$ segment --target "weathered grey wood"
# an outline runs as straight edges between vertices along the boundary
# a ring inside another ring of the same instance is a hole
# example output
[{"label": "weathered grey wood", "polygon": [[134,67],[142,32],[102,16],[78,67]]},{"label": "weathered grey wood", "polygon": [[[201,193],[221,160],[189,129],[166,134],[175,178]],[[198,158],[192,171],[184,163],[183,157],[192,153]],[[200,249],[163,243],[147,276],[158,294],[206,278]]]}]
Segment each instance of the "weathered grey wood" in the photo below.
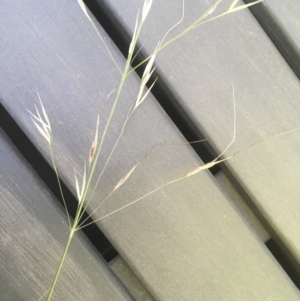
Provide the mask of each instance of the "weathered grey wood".
[{"label": "weathered grey wood", "polygon": [[[0,242],[1,246],[0,257],[0,283],[1,301],[38,300],[49,289],[65,243],[68,235],[68,226],[61,208],[31,169],[1,130],[0,135],[0,151],[1,155],[0,172],[1,177],[0,188],[0,221],[1,237]],[[119,301],[131,300],[99,256],[79,232],[74,238],[52,300],[104,300]]]},{"label": "weathered grey wood", "polygon": [[139,278],[133,273],[131,269],[126,262],[122,257],[119,256],[109,263],[110,267],[115,274],[125,286],[131,294],[135,299],[137,301],[155,301],[155,300],[151,295],[145,288],[145,287],[141,282]]},{"label": "weathered grey wood", "polygon": [[[298,291],[263,245],[252,233],[217,186],[210,173],[204,173],[166,188],[136,204],[97,223],[156,299],[165,301],[190,300],[200,299],[205,300],[299,300]],[[1,11],[1,29],[5,27],[2,42],[6,52],[1,58],[1,71],[6,79],[0,83],[4,104],[49,161],[47,145],[32,123],[26,109],[34,110],[33,102],[37,103],[36,89],[38,89],[52,124],[55,154],[60,174],[68,186],[75,192],[74,167],[78,172],[82,171],[94,134],[97,113],[103,99],[118,82],[120,75],[106,54],[95,33],[75,1],[53,1],[41,4],[38,0],[6,2]],[[181,136],[151,96],[131,118],[117,150],[89,209],[93,209],[140,158],[157,145],[166,141],[183,141]],[[179,176],[184,175],[201,163],[188,146],[175,145],[153,154],[136,171],[126,183],[94,217],[99,217],[111,212],[149,191]],[[135,75],[128,79],[121,102],[118,107],[106,140],[100,163],[104,162],[117,136],[128,108],[137,91],[138,80]],[[100,130],[103,128],[111,100],[101,115]],[[119,65],[125,64],[123,59],[113,47],[113,52]],[[106,36],[99,26],[100,34]],[[112,46],[111,42],[106,38],[107,43]],[[100,173],[100,166],[95,172]],[[14,14],[19,18],[12,18]]]},{"label": "weathered grey wood", "polygon": [[[251,11],[262,27],[286,61],[299,79],[300,79],[300,17],[299,19],[300,11],[300,2],[297,0],[284,1],[276,0],[267,0],[260,3],[260,5],[251,7]],[[244,2],[251,2],[248,0],[244,0]]]},{"label": "weathered grey wood", "polygon": [[216,180],[220,186],[220,188],[228,198],[233,206],[236,210],[242,217],[244,221],[248,224],[253,231],[259,238],[260,240],[264,242],[268,241],[271,237],[267,230],[264,228],[258,219],[254,214],[245,201],[237,191],[230,181],[229,181],[227,176],[223,172],[219,172],[215,177]]},{"label": "weathered grey wood", "polygon": [[[159,76],[173,93],[178,102],[176,105],[182,108],[189,117],[190,122],[209,139],[217,153],[221,153],[232,139],[233,125],[232,82],[235,88],[237,122],[236,127],[236,139],[227,156],[255,142],[279,133],[299,127],[300,101],[299,103],[300,88],[299,81],[248,10],[244,10],[210,23],[206,24],[182,38],[180,42],[171,45],[160,53],[157,58]],[[300,132],[296,132],[282,137],[266,141],[241,153],[225,165],[252,199],[252,203],[263,217],[273,232],[289,250],[296,261],[300,264],[300,241],[298,237],[300,230],[300,207],[299,162]],[[182,1],[154,2],[153,7],[140,42],[147,41],[143,49],[149,53],[168,29],[180,19]],[[113,18],[117,18],[123,25],[123,29],[132,33],[134,22],[132,21],[143,1],[107,1],[101,2],[106,4]],[[185,1],[185,18],[181,25],[170,34],[170,38],[190,24],[209,8],[205,2],[214,3],[213,1]],[[233,1],[225,1],[213,12],[216,14],[227,9]],[[271,5],[276,8],[276,1]],[[289,4],[282,2],[281,6]]]},{"label": "weathered grey wood", "polygon": [[265,9],[269,10],[272,15],[276,18],[276,21],[280,24],[291,39],[293,43],[295,43],[298,50],[299,57],[300,55],[300,2],[296,0],[283,1],[277,0],[266,0],[261,4],[265,6]]}]

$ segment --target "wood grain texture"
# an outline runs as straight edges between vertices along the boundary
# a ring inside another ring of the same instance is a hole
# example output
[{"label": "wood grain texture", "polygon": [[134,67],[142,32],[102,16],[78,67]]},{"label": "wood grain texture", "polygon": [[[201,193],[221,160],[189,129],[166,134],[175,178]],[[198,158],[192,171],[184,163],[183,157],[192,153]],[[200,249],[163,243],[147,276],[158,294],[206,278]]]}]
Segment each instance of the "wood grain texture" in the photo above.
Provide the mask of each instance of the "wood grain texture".
[{"label": "wood grain texture", "polygon": [[[206,24],[182,38],[180,42],[174,44],[163,50],[157,57],[158,75],[178,101],[174,104],[184,111],[195,128],[207,137],[217,153],[221,153],[232,139],[233,127],[232,82],[235,88],[237,123],[236,141],[227,154],[228,156],[238,150],[242,149],[255,142],[273,135],[299,127],[300,101],[299,103],[300,86],[297,78],[249,11],[245,10]],[[300,147],[300,135],[298,131],[285,136],[266,141],[241,153],[226,164],[227,171],[237,181],[252,200],[252,204],[257,210],[273,233],[290,252],[300,266],[300,242],[298,235],[300,228],[300,204],[298,200],[300,193],[299,177]],[[182,1],[154,2],[148,23],[140,40],[140,44],[147,40],[144,49],[148,54],[153,50],[157,42],[171,26],[180,20]],[[134,25],[132,21],[143,1],[115,1],[106,0],[106,5],[111,14],[121,22],[124,31],[131,33]],[[185,10],[185,18],[181,25],[170,34],[170,38],[188,26],[209,7],[204,1],[200,4],[196,1],[186,1]],[[215,12],[216,14],[227,9],[232,1],[225,1]],[[275,1],[272,6],[276,7]]]},{"label": "wood grain texture", "polygon": [[134,274],[126,262],[122,257],[118,256],[118,257],[113,260],[113,261],[109,263],[110,267],[117,277],[118,277],[128,290],[135,299],[137,301],[155,301],[155,300],[151,295],[145,288],[145,287],[141,282],[139,278]]},{"label": "wood grain texture", "polygon": [[249,207],[245,201],[241,196],[236,190],[230,181],[229,181],[227,176],[223,172],[219,172],[215,177],[216,181],[220,186],[220,188],[228,198],[233,206],[242,217],[243,219],[249,226],[259,238],[261,241],[265,242],[271,238],[270,234],[267,231],[262,225],[251,209]]},{"label": "wood grain texture", "polygon": [[[68,226],[62,209],[43,185],[28,165],[1,131],[0,140],[0,149],[1,157],[0,172],[1,176],[0,191],[1,206],[0,217],[1,238],[0,267],[1,272],[0,281],[1,301],[37,300],[49,289],[68,234]],[[74,238],[52,300],[113,300],[127,301],[131,300],[122,287],[114,277],[108,268],[83,236],[79,233]]]},{"label": "wood grain texture", "polygon": [[[209,173],[202,173],[185,181],[161,190],[146,199],[97,223],[156,299],[165,301],[214,300],[299,300],[299,293],[263,245],[252,233],[220,190]],[[41,4],[38,0],[6,2],[1,11],[1,29],[5,28],[2,43],[7,52],[1,58],[1,72],[6,78],[1,83],[1,96],[6,107],[49,161],[47,145],[32,123],[26,109],[34,110],[33,103],[37,103],[36,89],[38,89],[52,124],[56,159],[61,176],[69,187],[75,192],[74,169],[81,172],[93,139],[97,116],[101,102],[120,79],[120,74],[111,62],[92,28],[74,1],[54,1]],[[168,141],[184,141],[172,123],[157,104],[151,95],[130,121],[101,183],[89,208],[90,212],[111,190],[138,160],[159,144]],[[202,164],[189,147],[176,145],[164,149],[149,157],[124,186],[120,188],[95,216],[100,217],[124,205],[147,192],[179,176]],[[138,80],[134,75],[127,80],[123,96],[113,119],[96,173],[100,170],[116,138],[128,109],[137,92]],[[111,47],[118,63],[123,66],[124,61],[100,27],[100,32]],[[100,129],[102,129],[112,102],[110,100],[101,115]]]},{"label": "wood grain texture", "polygon": [[295,43],[300,55],[300,17],[299,19],[300,11],[300,5],[299,1],[295,0],[284,1],[276,0],[264,0],[263,4],[274,16],[284,29],[287,34],[289,35],[291,40]]},{"label": "wood grain texture", "polygon": [[[278,0],[272,1],[267,0],[262,2],[257,6],[252,6],[251,11],[262,27],[291,68],[298,78],[300,79],[300,21],[299,17],[300,13],[300,4],[298,0],[282,1]],[[244,2],[251,2],[248,0],[244,0]]]}]

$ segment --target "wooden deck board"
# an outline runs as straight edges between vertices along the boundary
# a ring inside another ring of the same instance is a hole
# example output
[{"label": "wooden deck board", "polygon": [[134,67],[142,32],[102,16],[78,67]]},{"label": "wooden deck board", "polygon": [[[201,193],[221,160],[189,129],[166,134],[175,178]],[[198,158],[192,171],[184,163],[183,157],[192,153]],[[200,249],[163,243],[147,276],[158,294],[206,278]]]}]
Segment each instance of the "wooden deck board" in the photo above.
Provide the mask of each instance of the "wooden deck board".
[{"label": "wooden deck board", "polygon": [[[202,300],[273,300],[299,300],[299,292],[264,246],[253,234],[217,186],[213,177],[207,172],[162,190],[141,202],[103,220],[98,224],[120,253],[155,297],[160,300],[195,300],[195,296]],[[6,30],[2,40],[7,51],[1,58],[1,71],[6,77],[1,84],[2,102],[49,161],[49,154],[46,143],[34,127],[26,110],[34,110],[33,103],[38,103],[36,88],[40,94],[52,124],[57,165],[64,181],[75,194],[74,168],[81,174],[93,138],[97,113],[103,99],[117,83],[120,75],[107,56],[95,33],[75,2],[67,1],[63,3],[56,1],[42,5],[32,0],[6,3],[2,12],[1,21]],[[96,203],[91,203],[89,211],[107,194],[135,163],[158,144],[168,141],[184,141],[180,134],[151,96],[130,121],[102,184],[95,195]],[[103,216],[145,193],[187,172],[202,163],[188,146],[177,145],[156,153],[148,159],[95,217]],[[103,163],[116,138],[129,105],[136,94],[138,80],[135,75],[128,79],[120,106],[116,113],[103,150]],[[110,101],[101,116],[101,130],[111,103]],[[113,49],[117,62],[124,65],[124,59]],[[101,34],[106,35],[98,26]]]},{"label": "wooden deck board", "polygon": [[[299,101],[300,87],[298,79],[265,33],[249,11],[245,10],[210,23],[205,24],[162,51],[157,58],[157,74],[168,91],[172,91],[174,99],[174,106],[182,110],[192,126],[208,139],[217,154],[221,153],[232,139],[233,127],[232,83],[235,89],[237,122],[236,127],[236,139],[227,156],[260,140],[299,127],[300,102]],[[300,206],[298,199],[300,194],[299,175],[299,152],[300,140],[299,131],[285,136],[266,141],[241,153],[226,164],[227,173],[239,183],[241,189],[250,197],[252,205],[272,232],[290,252],[299,265],[300,261],[300,241],[297,234],[300,230],[299,214]],[[147,41],[142,49],[149,54],[167,30],[180,19],[182,2],[166,1],[162,3],[155,2],[139,43]],[[121,30],[131,35],[134,24],[133,20],[143,1],[130,1],[130,5],[123,1],[105,1],[100,5],[109,12],[112,18],[119,21]],[[185,17],[181,25],[170,34],[170,38],[185,28],[200,16],[209,7],[196,1],[187,1],[185,5]],[[219,6],[214,13],[221,12],[230,5],[231,1],[224,1],[224,6]],[[297,24],[294,24],[294,35],[296,40]],[[272,3],[272,7],[276,7],[276,3]]]},{"label": "wooden deck board", "polygon": [[121,280],[124,285],[135,299],[137,301],[155,301],[155,300],[151,295],[145,288],[145,287],[141,282],[139,278],[133,273],[126,262],[122,257],[119,256],[116,258],[111,262],[110,263],[110,267],[117,277]]},{"label": "wooden deck board", "polygon": [[[1,175],[0,192],[1,205],[0,216],[1,240],[0,265],[1,274],[0,281],[1,300],[6,301],[27,301],[37,300],[49,289],[65,243],[68,235],[68,225],[62,209],[43,185],[31,168],[1,131],[0,136],[0,146],[1,158],[0,171]],[[78,233],[74,238],[52,300],[96,300],[127,301],[131,300],[122,287],[114,278],[111,272],[84,237]]]},{"label": "wooden deck board", "polygon": [[270,11],[280,24],[284,30],[289,36],[293,43],[295,43],[298,49],[298,53],[300,57],[300,17],[299,19],[300,11],[300,5],[299,1],[295,0],[286,1],[274,0],[265,0],[262,4]]},{"label": "wooden deck board", "polygon": [[[251,11],[275,46],[298,78],[300,79],[300,22],[299,18],[300,10],[300,4],[298,0],[284,1],[277,1],[279,0],[271,1],[267,0],[262,2],[257,6],[252,6]],[[251,1],[248,0],[243,0],[247,3]]]}]

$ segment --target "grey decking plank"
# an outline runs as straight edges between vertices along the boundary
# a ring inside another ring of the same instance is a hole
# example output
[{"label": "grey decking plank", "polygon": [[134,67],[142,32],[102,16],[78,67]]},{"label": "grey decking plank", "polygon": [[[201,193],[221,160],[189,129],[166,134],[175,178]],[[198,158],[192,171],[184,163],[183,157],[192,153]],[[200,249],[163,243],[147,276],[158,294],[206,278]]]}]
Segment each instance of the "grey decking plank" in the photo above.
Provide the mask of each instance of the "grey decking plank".
[{"label": "grey decking plank", "polygon": [[[300,86],[297,78],[249,11],[242,11],[211,23],[208,23],[189,34],[176,44],[165,49],[158,55],[157,62],[159,75],[177,99],[176,105],[184,110],[193,126],[208,138],[218,154],[222,152],[233,136],[232,84],[234,82],[237,108],[237,133],[236,140],[228,155],[261,139],[298,127],[299,123],[300,101],[299,103]],[[300,264],[300,242],[298,235],[300,228],[299,216],[300,208],[299,196],[300,192],[298,164],[300,160],[299,148],[300,144],[299,131],[286,136],[264,142],[240,154],[225,165],[252,199],[253,204],[276,235],[292,254],[295,260]],[[156,42],[180,17],[181,1],[165,1],[161,3],[155,2],[140,44],[147,40],[143,49],[149,53],[155,48]],[[130,1],[130,5],[123,1],[102,1],[102,5],[107,7],[113,17],[121,21],[124,30],[131,33],[134,25],[132,21],[143,1]],[[203,1],[201,5],[196,1],[186,1],[185,18],[182,24],[177,29],[177,33],[198,18],[208,7]],[[232,1],[225,1],[224,5],[228,8]],[[222,12],[221,5],[215,12]]]},{"label": "grey decking plank", "polygon": [[[1,242],[0,262],[1,278],[0,285],[1,301],[38,300],[49,288],[68,234],[68,227],[65,216],[51,195],[46,189],[27,163],[14,148],[1,130],[0,135],[0,149],[1,157],[0,172],[1,176],[0,191],[1,207],[0,214]],[[52,300],[104,300],[119,301],[131,300],[118,283],[102,260],[81,234],[75,237],[68,255],[54,295]]]},{"label": "grey decking plank", "polygon": [[244,220],[251,228],[261,241],[266,242],[271,238],[270,234],[267,231],[261,224],[251,209],[247,205],[244,199],[241,197],[223,172],[219,172],[215,177],[216,181],[218,182],[220,186],[222,191],[227,195],[234,208],[240,213]]},{"label": "grey decking plank", "polygon": [[262,3],[266,9],[270,11],[284,29],[286,33],[290,36],[290,39],[296,44],[298,51],[300,57],[300,17],[299,19],[300,13],[300,2],[296,0],[283,1],[277,0],[266,0]]},{"label": "grey decking plank", "polygon": [[111,262],[110,263],[110,267],[115,274],[122,282],[131,294],[135,299],[137,301],[155,301],[155,300],[151,295],[145,288],[138,277],[131,270],[126,262],[122,257],[119,256],[116,258]]},{"label": "grey decking plank", "polygon": [[300,2],[296,0],[285,1],[275,0],[265,0],[257,6],[252,8],[251,11],[274,44],[294,72],[299,79],[300,77],[300,17],[299,19],[300,11]]},{"label": "grey decking plank", "polygon": [[[299,300],[299,294],[295,287],[265,248],[255,237],[224,196],[209,173],[204,173],[186,181],[165,189],[139,203],[105,219],[98,223],[122,255],[155,297],[160,300],[196,300],[234,300]],[[38,89],[52,124],[57,162],[62,178],[74,192],[74,167],[81,172],[93,138],[97,112],[100,106],[99,99],[103,99],[115,85],[120,76],[100,46],[96,35],[74,1],[43,3],[37,1],[6,2],[2,10],[1,23],[6,29],[2,40],[7,51],[1,58],[1,71],[5,78],[1,83],[1,96],[5,105],[31,139],[49,160],[49,153],[45,142],[32,124],[26,109],[33,109],[33,103],[38,100],[34,89]],[[155,146],[165,141],[183,141],[181,136],[151,96],[130,122],[111,165],[108,169],[103,184],[96,192],[96,201],[104,197],[135,162]],[[143,164],[123,187],[97,216],[102,216],[167,181],[184,174],[201,163],[188,146],[174,146],[153,155]],[[124,114],[136,92],[138,81],[135,76],[129,78],[124,92],[126,96],[116,113],[103,153],[107,155],[115,139]],[[118,63],[124,63],[123,58],[114,50]],[[106,110],[101,116],[101,129],[107,115]],[[15,20],[12,12],[19,16]]]}]

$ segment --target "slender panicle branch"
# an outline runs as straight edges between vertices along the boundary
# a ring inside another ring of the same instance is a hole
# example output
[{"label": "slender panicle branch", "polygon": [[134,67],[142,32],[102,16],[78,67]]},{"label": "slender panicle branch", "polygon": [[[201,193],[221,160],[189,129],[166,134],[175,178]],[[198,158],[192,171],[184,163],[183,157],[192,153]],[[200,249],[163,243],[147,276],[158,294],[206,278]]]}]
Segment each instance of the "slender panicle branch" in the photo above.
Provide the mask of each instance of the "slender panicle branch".
[{"label": "slender panicle branch", "polygon": [[[157,151],[163,148],[168,146],[177,145],[179,146],[192,144],[199,143],[207,141],[207,139],[203,139],[201,140],[189,142],[168,142],[157,146],[148,153],[140,160],[135,164],[125,176],[121,178],[114,188],[104,199],[88,216],[85,220],[81,221],[79,226],[77,227],[81,227],[88,219],[92,217],[92,216],[96,211],[100,209],[100,208],[112,195],[116,190],[126,182],[138,166],[142,164],[149,156],[153,154]],[[107,163],[109,162],[108,160]]]}]

